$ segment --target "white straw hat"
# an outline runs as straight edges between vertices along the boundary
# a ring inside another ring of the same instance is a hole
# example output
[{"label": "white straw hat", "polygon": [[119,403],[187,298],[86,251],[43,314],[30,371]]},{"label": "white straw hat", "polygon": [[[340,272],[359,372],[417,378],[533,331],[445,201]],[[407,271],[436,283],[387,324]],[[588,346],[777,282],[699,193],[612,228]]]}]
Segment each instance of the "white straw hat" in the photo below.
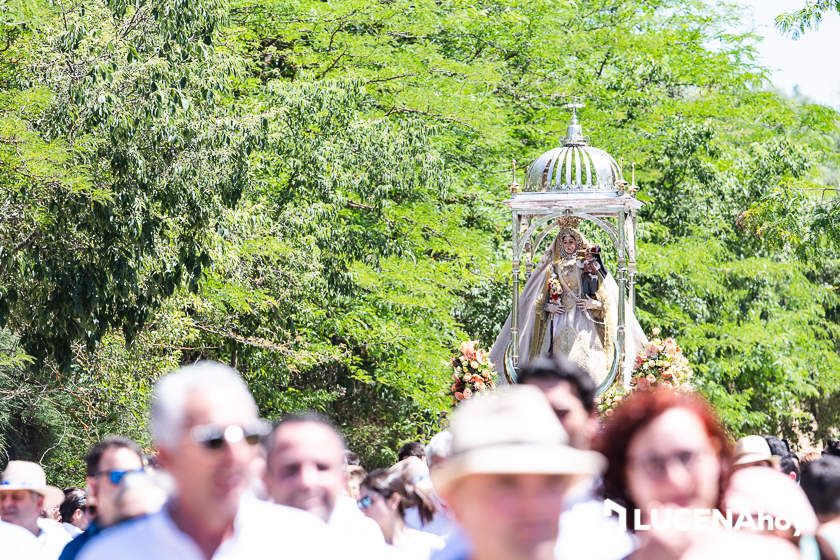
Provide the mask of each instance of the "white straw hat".
[{"label": "white straw hat", "polygon": [[607,462],[600,453],[575,449],[568,445],[568,437],[541,391],[535,387],[524,385],[515,385],[477,396],[460,404],[453,416],[449,430],[452,434],[452,448],[450,457],[431,471],[432,482],[439,493],[445,493],[450,486],[463,477],[473,474],[527,474],[594,475],[603,471]]},{"label": "white straw hat", "polygon": [[757,464],[765,461],[770,463],[774,468],[778,468],[779,464],[779,459],[772,454],[770,447],[764,437],[757,435],[751,435],[740,438],[736,443],[734,455],[734,461],[733,465],[738,467]]},{"label": "white straw hat", "polygon": [[64,501],[64,492],[56,487],[47,485],[45,474],[41,466],[34,462],[14,460],[9,462],[0,479],[0,492],[25,490],[40,494],[45,498],[44,505],[45,510],[59,505]]}]

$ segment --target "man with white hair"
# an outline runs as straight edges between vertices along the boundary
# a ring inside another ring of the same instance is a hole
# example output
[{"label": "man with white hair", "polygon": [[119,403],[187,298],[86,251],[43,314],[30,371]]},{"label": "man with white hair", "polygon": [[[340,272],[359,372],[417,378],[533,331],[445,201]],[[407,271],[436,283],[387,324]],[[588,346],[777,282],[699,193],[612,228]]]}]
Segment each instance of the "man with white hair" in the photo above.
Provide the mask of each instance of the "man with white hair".
[{"label": "man with white hair", "polygon": [[81,553],[82,560],[173,558],[188,560],[243,558],[326,558],[339,555],[327,548],[324,525],[315,517],[297,510],[260,502],[246,495],[253,464],[259,452],[259,443],[268,430],[266,424],[258,418],[255,402],[240,376],[229,367],[214,362],[201,362],[180,369],[161,379],[156,385],[152,402],[150,426],[160,465],[173,479],[174,495],[161,512],[112,529],[90,543]]}]

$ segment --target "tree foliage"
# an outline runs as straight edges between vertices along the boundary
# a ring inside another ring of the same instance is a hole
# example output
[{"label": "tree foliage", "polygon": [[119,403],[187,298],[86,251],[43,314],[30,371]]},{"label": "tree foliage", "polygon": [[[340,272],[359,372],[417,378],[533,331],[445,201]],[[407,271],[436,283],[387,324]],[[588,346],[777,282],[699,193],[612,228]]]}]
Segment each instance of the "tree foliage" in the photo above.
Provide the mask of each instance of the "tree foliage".
[{"label": "tree foliage", "polygon": [[822,20],[825,13],[833,11],[840,14],[840,1],[836,0],[807,0],[801,9],[790,12],[786,12],[776,17],[776,25],[782,32],[790,34],[793,39],[798,39],[809,30],[817,29]]},{"label": "tree foliage", "polygon": [[2,3],[0,81],[0,194],[5,211],[0,220],[0,395],[0,435],[8,455],[42,458],[66,481],[78,481],[82,450],[107,432],[127,433],[146,443],[143,417],[152,383],[176,365],[211,357],[241,370],[267,417],[306,407],[332,416],[370,466],[388,464],[399,442],[429,436],[446,412],[447,360],[461,339],[478,338],[489,346],[509,309],[508,219],[503,207],[511,160],[528,161],[555,144],[569,119],[560,106],[573,97],[584,97],[583,126],[594,144],[635,165],[645,207],[641,217],[638,306],[642,324],[678,336],[698,372],[699,383],[735,433],[770,432],[826,438],[838,424],[837,194],[838,113],[764,90],[765,71],[754,63],[753,38],[729,32],[735,13],[697,1],[658,0],[441,2],[268,0],[131,2],[101,0],[81,3]]}]

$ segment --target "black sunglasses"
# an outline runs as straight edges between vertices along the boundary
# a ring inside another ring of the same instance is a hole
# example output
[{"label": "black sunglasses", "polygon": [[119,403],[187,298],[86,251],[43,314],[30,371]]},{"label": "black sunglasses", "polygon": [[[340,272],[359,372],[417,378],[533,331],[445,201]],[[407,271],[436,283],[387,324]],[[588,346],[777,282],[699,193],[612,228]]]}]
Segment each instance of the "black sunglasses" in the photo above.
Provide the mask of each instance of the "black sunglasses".
[{"label": "black sunglasses", "polygon": [[193,441],[211,450],[218,450],[222,448],[225,442],[232,444],[243,440],[250,445],[254,445],[259,444],[266,435],[268,435],[270,428],[267,423],[262,422],[246,427],[233,424],[225,427],[210,425],[196,426],[190,430],[190,436]]}]

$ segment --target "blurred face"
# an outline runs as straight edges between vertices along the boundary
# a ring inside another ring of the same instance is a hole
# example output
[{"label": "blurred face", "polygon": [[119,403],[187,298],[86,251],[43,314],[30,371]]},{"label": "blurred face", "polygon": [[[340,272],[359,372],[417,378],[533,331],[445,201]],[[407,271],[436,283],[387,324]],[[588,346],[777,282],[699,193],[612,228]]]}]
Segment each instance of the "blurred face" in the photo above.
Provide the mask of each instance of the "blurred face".
[{"label": "blurred face", "polygon": [[665,412],[634,436],[628,448],[626,479],[628,494],[644,514],[655,508],[714,508],[718,500],[719,480],[721,465],[717,455],[718,450],[713,447],[699,418],[687,409],[675,408]]},{"label": "blurred face", "polygon": [[51,519],[55,521],[61,522],[61,517],[59,509],[59,506],[55,506],[47,509],[46,512],[47,518]]},{"label": "blurred face", "polygon": [[365,515],[377,522],[381,529],[387,543],[391,544],[395,527],[402,521],[398,509],[400,498],[398,494],[394,494],[389,498],[384,497],[383,495],[374,490],[362,485],[360,491],[359,507]]},{"label": "blurred face", "polygon": [[293,422],[281,425],[272,435],[271,453],[268,457],[265,478],[266,490],[273,501],[310,512],[327,521],[332,513],[338,496],[343,492],[345,485],[344,460],[344,448],[342,442],[328,426],[313,422]]},{"label": "blurred face", "polygon": [[358,501],[361,496],[361,483],[363,478],[354,475],[352,476],[346,473],[345,472],[347,480],[346,486],[348,495],[353,499]]},{"label": "blurred face", "polygon": [[246,440],[245,435],[253,432],[257,419],[249,404],[241,400],[227,399],[220,395],[211,396],[199,391],[194,391],[186,398],[184,420],[178,444],[172,448],[161,446],[159,453],[160,462],[174,480],[177,491],[177,507],[186,515],[193,517],[195,522],[216,528],[229,524],[237,515],[239,499],[250,482],[251,465],[258,453],[258,439]]},{"label": "blurred face", "polygon": [[544,393],[552,408],[569,436],[570,444],[579,449],[589,449],[591,440],[597,430],[597,419],[587,412],[577,395],[576,391],[571,384],[565,381],[555,381],[544,379],[531,379],[527,384],[535,386]]},{"label": "blurred face", "polygon": [[0,517],[3,521],[20,526],[30,531],[36,536],[41,532],[37,525],[37,521],[40,516],[44,500],[40,494],[26,490],[18,490],[16,491],[6,491],[0,492]]},{"label": "blurred face", "polygon": [[556,475],[526,474],[475,474],[466,477],[453,486],[444,498],[475,548],[475,558],[484,560],[496,558],[513,560],[535,558],[546,552],[550,552],[557,535],[559,517],[565,495],[572,482],[571,477]]},{"label": "blurred face", "polygon": [[166,500],[166,493],[144,475],[134,474],[120,491],[117,501],[119,508],[119,516],[120,520],[130,519],[154,513],[160,510]]},{"label": "blurred face", "polygon": [[95,476],[87,478],[89,495],[92,496],[97,507],[96,514],[97,523],[102,527],[113,525],[119,519],[119,511],[117,503],[117,497],[120,491],[120,484],[115,484],[112,479],[112,473],[116,471],[136,471],[142,468],[141,458],[133,451],[124,447],[106,449],[100,459],[98,472]]},{"label": "blurred face", "polygon": [[70,523],[76,527],[83,531],[86,530],[89,524],[89,520],[83,508],[77,508],[74,512],[71,518]]},{"label": "blurred face", "polygon": [[562,239],[562,245],[564,250],[567,255],[573,255],[577,250],[577,243],[575,239],[572,235],[565,235]]}]

